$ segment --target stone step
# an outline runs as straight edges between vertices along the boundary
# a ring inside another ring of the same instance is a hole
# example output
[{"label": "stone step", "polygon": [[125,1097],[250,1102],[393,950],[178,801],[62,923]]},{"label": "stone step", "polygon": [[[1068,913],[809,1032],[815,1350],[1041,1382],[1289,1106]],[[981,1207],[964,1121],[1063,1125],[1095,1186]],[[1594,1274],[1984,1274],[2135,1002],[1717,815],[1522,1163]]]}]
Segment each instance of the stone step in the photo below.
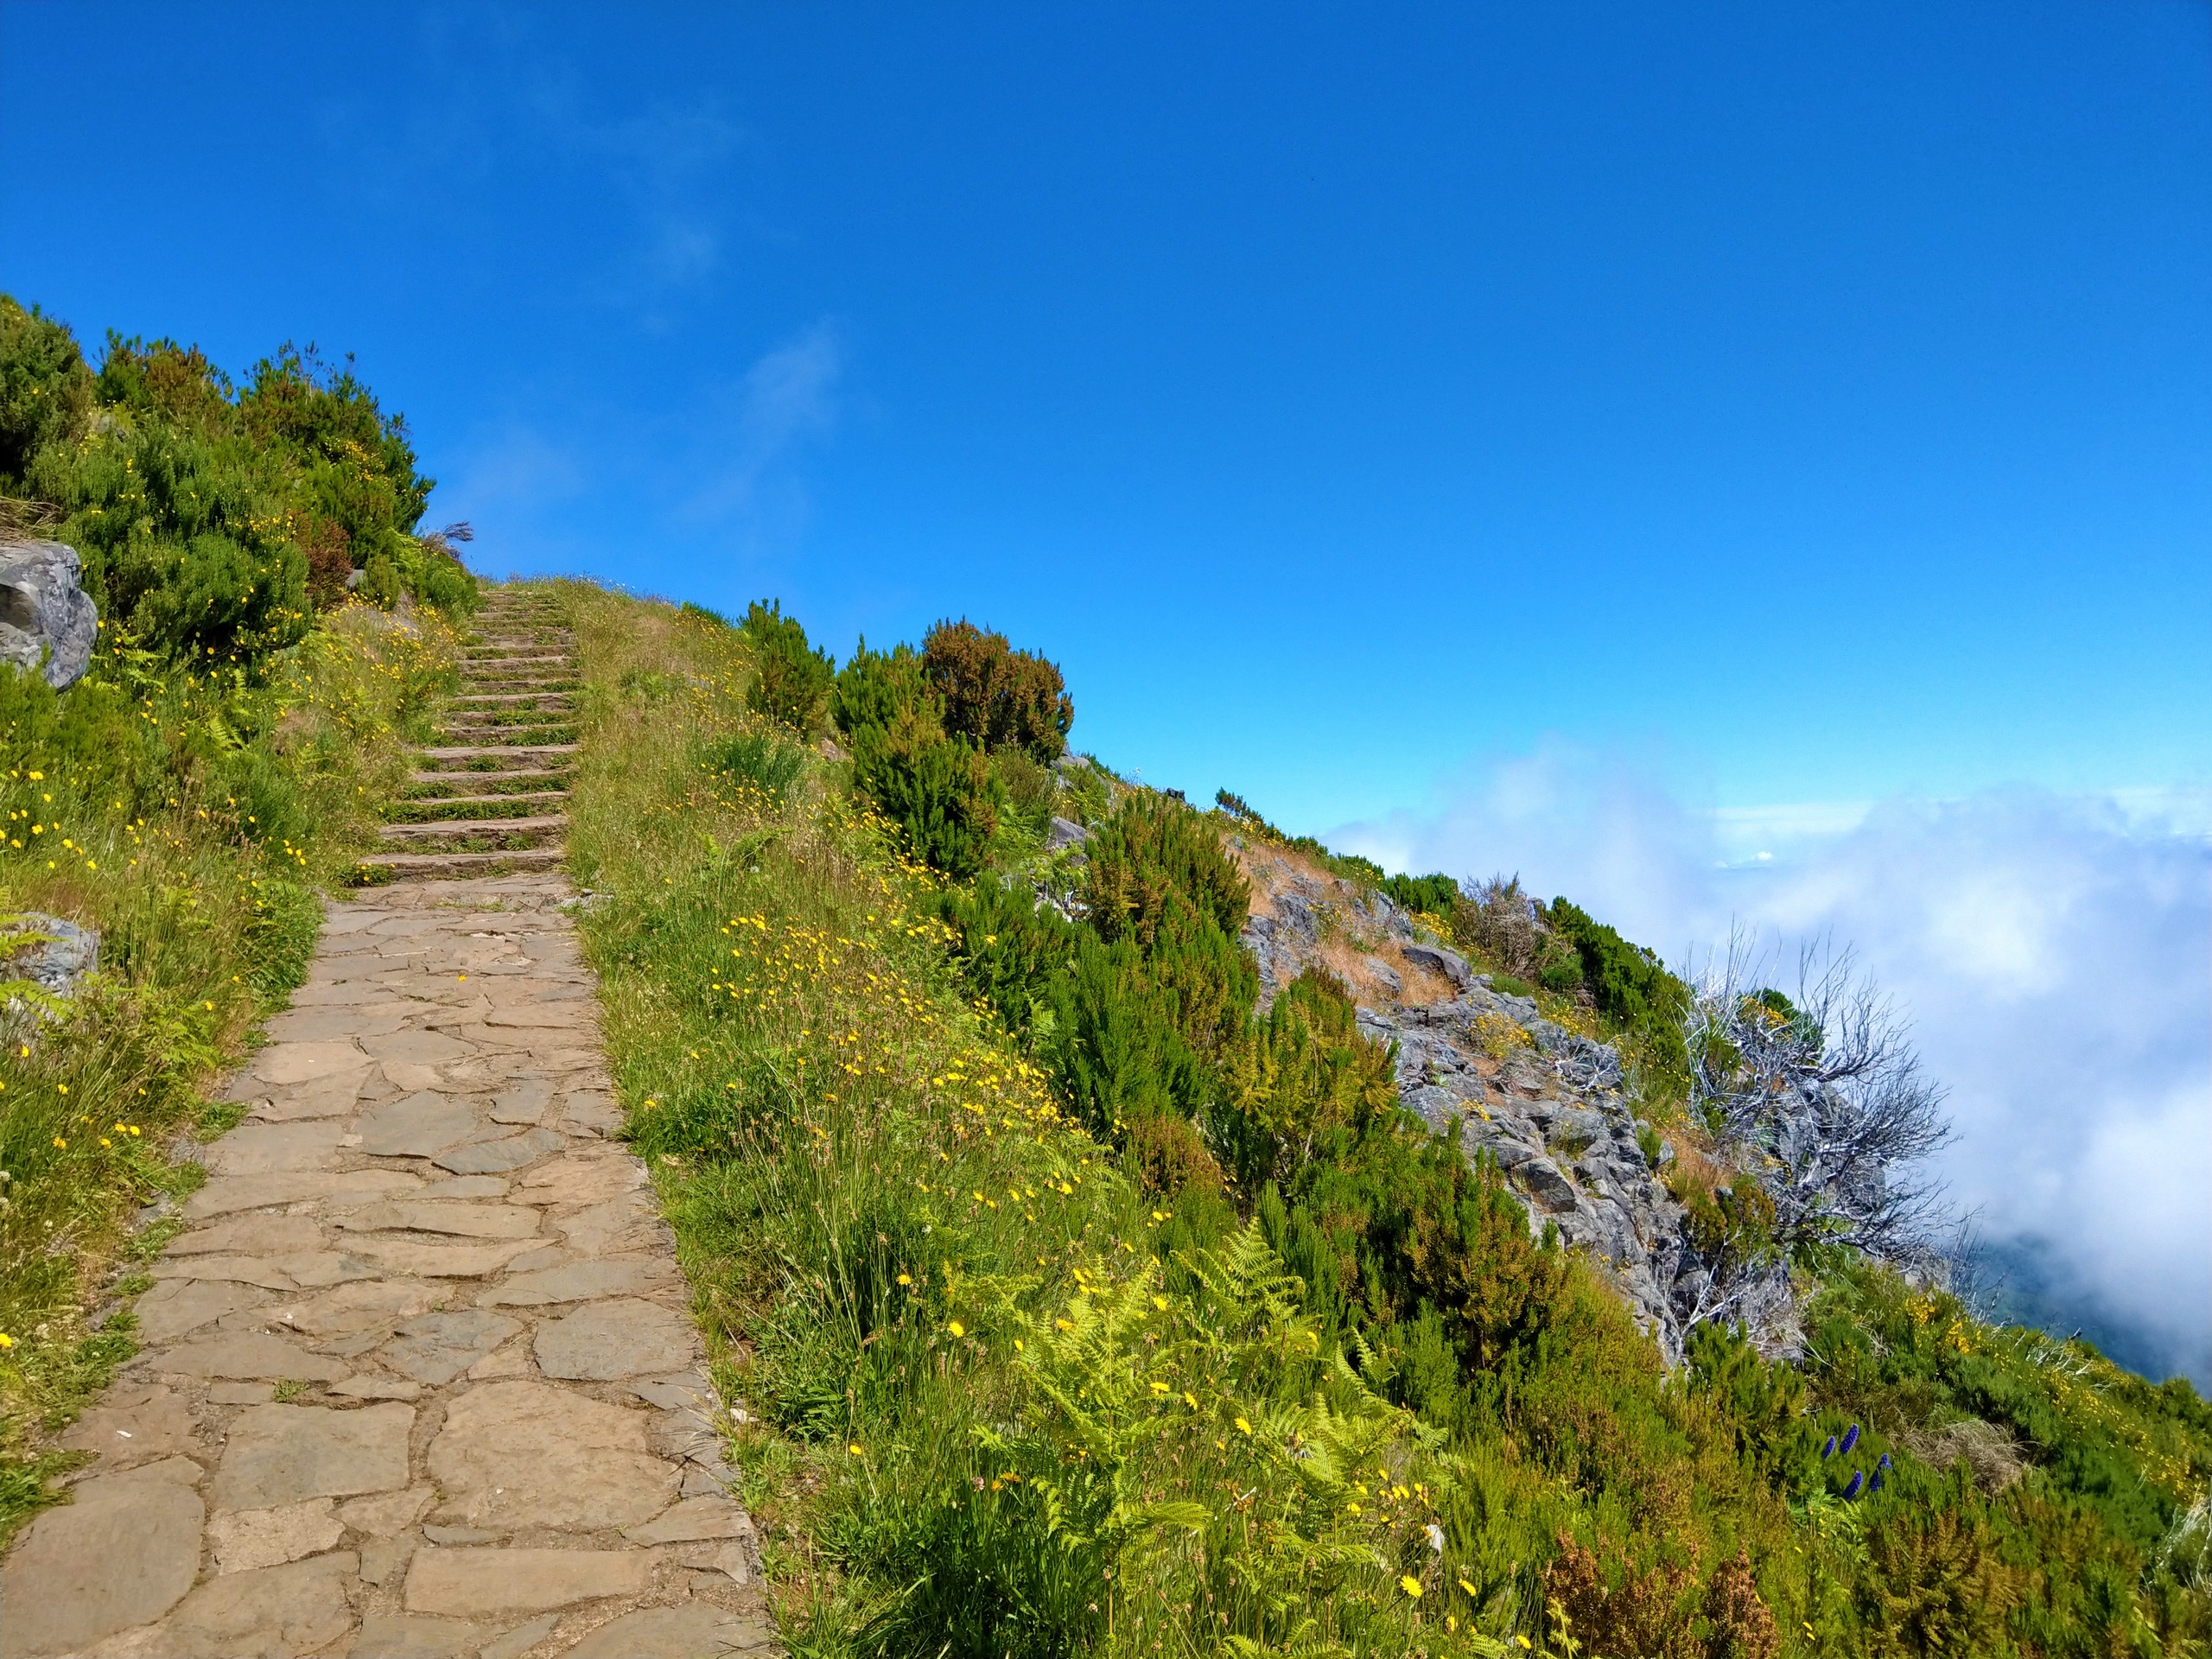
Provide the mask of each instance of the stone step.
[{"label": "stone step", "polygon": [[[568,799],[570,792],[564,790],[544,790],[503,795],[496,794],[415,797],[395,803],[397,810],[404,810],[417,808],[440,808],[466,805],[474,806],[553,803]],[[462,777],[499,774],[459,774]]]},{"label": "stone step", "polygon": [[428,747],[417,752],[418,758],[435,760],[519,758],[548,755],[572,755],[578,752],[578,744],[570,743],[531,746],[518,745],[490,747],[474,746],[442,746]]},{"label": "stone step", "polygon": [[566,780],[569,774],[564,770],[537,768],[519,768],[486,771],[460,770],[443,772],[416,771],[410,774],[410,786],[433,785],[459,785],[493,779],[504,781],[532,780]]},{"label": "stone step", "polygon": [[556,701],[565,703],[569,701],[570,694],[566,691],[549,691],[541,692],[499,693],[463,691],[451,699],[451,705],[493,703],[498,704],[543,703]]},{"label": "stone step", "polygon": [[479,874],[500,868],[539,868],[559,864],[565,857],[564,847],[540,847],[506,852],[463,853],[387,854],[369,855],[357,861],[360,868],[404,875],[447,875]]},{"label": "stone step", "polygon": [[481,835],[487,836],[540,835],[563,830],[569,821],[564,815],[499,819],[456,820],[389,824],[378,830],[382,839],[401,841]]},{"label": "stone step", "polygon": [[568,727],[577,723],[574,711],[522,709],[506,710],[461,710],[454,711],[461,716],[479,716],[473,718],[461,718],[441,721],[439,730],[472,729],[493,732],[513,733],[531,728]]},{"label": "stone step", "polygon": [[436,734],[442,747],[452,747],[472,743],[485,747],[524,747],[543,746],[547,742],[570,740],[576,734],[573,721],[556,726],[528,727],[473,726],[440,726]]}]

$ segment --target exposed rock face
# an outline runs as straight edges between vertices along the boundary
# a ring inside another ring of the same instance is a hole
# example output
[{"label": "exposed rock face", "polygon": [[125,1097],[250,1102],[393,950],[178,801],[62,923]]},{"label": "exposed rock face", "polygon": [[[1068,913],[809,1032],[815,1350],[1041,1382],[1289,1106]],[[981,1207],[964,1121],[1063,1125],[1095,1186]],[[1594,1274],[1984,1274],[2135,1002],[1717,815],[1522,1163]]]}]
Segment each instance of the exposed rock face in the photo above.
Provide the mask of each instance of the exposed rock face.
[{"label": "exposed rock face", "polygon": [[[1497,992],[1456,953],[1424,938],[1392,900],[1232,837],[1230,843],[1253,881],[1253,907],[1242,939],[1255,953],[1265,1000],[1315,962],[1339,974],[1354,993],[1363,1032],[1398,1046],[1397,1080],[1402,1101],[1471,1159],[1488,1152],[1526,1203],[1532,1233],[1550,1224],[1601,1267],[1672,1366],[1681,1362],[1683,1330],[1669,1296],[1684,1268],[1683,1211],[1656,1179],[1638,1142],[1617,1049],[1575,1034],[1541,1016],[1534,1000]],[[1437,1000],[1414,1001],[1415,982],[1427,985]]]},{"label": "exposed rock face", "polygon": [[0,544],[0,659],[40,673],[57,690],[75,683],[88,666],[99,625],[96,607],[79,585],[80,564],[76,550],[64,543],[44,541]]}]

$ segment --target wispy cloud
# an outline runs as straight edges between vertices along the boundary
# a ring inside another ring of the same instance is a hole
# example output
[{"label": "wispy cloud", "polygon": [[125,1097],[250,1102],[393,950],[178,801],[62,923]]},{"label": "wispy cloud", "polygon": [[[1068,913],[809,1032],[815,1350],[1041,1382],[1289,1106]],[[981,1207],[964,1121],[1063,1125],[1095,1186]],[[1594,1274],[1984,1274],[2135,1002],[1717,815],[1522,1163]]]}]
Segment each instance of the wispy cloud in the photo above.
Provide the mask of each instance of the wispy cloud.
[{"label": "wispy cloud", "polygon": [[626,104],[612,100],[569,43],[525,8],[429,13],[420,28],[429,96],[400,106],[342,87],[321,95],[313,117],[324,143],[347,164],[341,171],[350,196],[411,213],[432,174],[445,189],[550,198],[561,205],[543,220],[554,232],[532,246],[479,247],[464,236],[448,240],[440,255],[461,265],[516,257],[562,270],[582,296],[630,315],[646,328],[670,327],[681,302],[705,293],[728,268],[731,238],[747,213],[747,131],[717,100],[677,96]]},{"label": "wispy cloud", "polygon": [[1560,749],[1503,766],[1432,810],[1344,827],[1334,839],[1396,866],[1472,874],[1518,870],[1536,892],[1567,893],[1675,960],[1744,925],[1789,954],[1792,943],[1823,936],[1850,946],[1910,1014],[1925,1061],[1948,1085],[1957,1137],[1942,1172],[1992,1239],[2034,1241],[2060,1286],[2139,1337],[2136,1351],[2211,1383],[2212,1377],[2212,841],[2203,835],[2212,791],[2139,791],[2126,798],[2013,790],[1949,802],[1909,801],[1719,815],[1688,809],[1651,777],[1605,757]]},{"label": "wispy cloud", "polygon": [[837,421],[839,386],[847,363],[844,348],[836,327],[823,321],[758,359],[717,397],[695,447],[693,475],[706,480],[685,499],[684,516],[696,520],[757,524],[764,517],[804,513],[804,499],[786,467],[804,442],[829,435]]}]

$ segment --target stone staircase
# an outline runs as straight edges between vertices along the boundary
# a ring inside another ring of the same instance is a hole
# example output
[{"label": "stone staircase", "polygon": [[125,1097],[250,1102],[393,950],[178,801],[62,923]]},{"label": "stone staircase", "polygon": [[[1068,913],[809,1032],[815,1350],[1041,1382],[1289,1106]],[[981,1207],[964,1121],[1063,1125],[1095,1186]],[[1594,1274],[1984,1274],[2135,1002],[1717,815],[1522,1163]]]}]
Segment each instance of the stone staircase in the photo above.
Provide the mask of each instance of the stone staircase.
[{"label": "stone staircase", "polygon": [[495,590],[479,618],[462,664],[462,689],[450,702],[434,746],[421,751],[397,821],[379,832],[386,850],[361,860],[362,873],[371,879],[480,876],[559,866],[564,858],[569,772],[575,750],[574,642],[556,600],[536,590],[512,588]]}]

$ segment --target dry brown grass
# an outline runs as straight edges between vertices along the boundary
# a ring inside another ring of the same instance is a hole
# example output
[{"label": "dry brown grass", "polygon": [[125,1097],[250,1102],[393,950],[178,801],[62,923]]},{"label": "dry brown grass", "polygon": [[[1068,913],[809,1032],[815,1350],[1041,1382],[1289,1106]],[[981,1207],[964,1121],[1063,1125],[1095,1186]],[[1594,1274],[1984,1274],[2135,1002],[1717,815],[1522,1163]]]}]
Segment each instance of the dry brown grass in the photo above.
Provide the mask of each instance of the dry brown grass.
[{"label": "dry brown grass", "polygon": [[1712,1155],[1710,1151],[1678,1127],[1668,1138],[1675,1157],[1668,1166],[1663,1179],[1668,1188],[1678,1199],[1685,1201],[1694,1193],[1709,1199],[1716,1190],[1730,1185],[1736,1178],[1735,1171]]},{"label": "dry brown grass", "polygon": [[1985,1495],[2000,1492],[2022,1478],[2027,1464],[2013,1435],[2003,1427],[1977,1418],[1968,1418],[1935,1427],[1896,1429],[1890,1437],[1915,1455],[1936,1468],[1945,1468],[1963,1459],[1979,1488]]}]

